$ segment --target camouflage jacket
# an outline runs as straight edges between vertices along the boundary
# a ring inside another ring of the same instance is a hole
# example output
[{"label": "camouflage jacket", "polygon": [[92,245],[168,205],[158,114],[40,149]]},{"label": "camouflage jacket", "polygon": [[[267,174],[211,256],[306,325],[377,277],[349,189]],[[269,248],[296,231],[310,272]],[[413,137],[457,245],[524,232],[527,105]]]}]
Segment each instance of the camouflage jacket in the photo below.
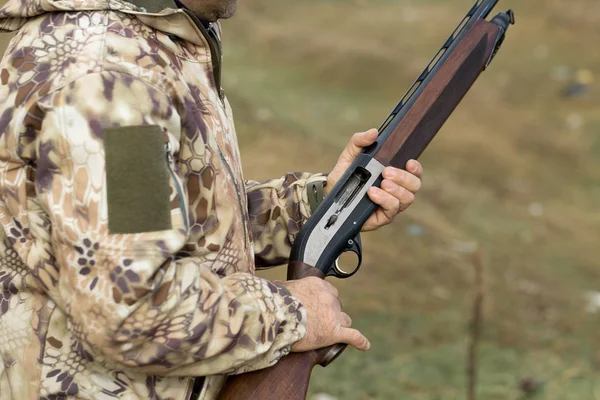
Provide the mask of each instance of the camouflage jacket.
[{"label": "camouflage jacket", "polygon": [[324,175],[292,174],[263,183],[244,181],[230,107],[220,88],[220,28],[216,23],[208,28],[169,0],[136,0],[134,4],[119,0],[10,0],[0,11],[0,30],[17,31],[0,65],[0,399],[188,399],[195,377],[205,377],[201,398],[215,398],[224,376],[274,365],[305,333],[305,312],[300,303],[281,287],[254,276],[255,267],[283,264],[289,255],[291,241],[310,213],[306,197],[307,182],[324,180]]}]

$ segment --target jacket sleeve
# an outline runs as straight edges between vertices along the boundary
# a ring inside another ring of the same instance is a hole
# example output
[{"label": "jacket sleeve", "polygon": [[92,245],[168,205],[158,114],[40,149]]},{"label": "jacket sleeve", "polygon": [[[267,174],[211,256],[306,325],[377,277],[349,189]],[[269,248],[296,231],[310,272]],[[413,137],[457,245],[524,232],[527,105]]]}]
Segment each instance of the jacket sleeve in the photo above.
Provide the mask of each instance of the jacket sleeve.
[{"label": "jacket sleeve", "polygon": [[[115,209],[109,201],[123,201],[118,196],[130,196],[135,188],[123,193],[111,189],[127,171],[116,170],[108,180],[107,168],[109,157],[116,157],[116,150],[108,152],[106,132],[111,131],[111,137],[133,134],[128,127],[137,126],[136,131],[143,132],[159,129],[164,140],[178,146],[181,132],[181,121],[172,98],[164,87],[128,75],[111,72],[100,72],[83,77],[39,102],[45,114],[36,144],[38,157],[35,185],[41,207],[46,210],[52,229],[51,241],[60,275],[58,292],[49,294],[69,316],[70,328],[89,355],[155,375],[202,376],[239,373],[274,365],[305,333],[305,312],[300,303],[283,288],[247,273],[236,273],[223,277],[211,270],[211,261],[203,258],[177,255],[186,242],[186,230],[174,185],[179,177],[166,173],[170,226],[162,230],[149,229],[145,231],[110,218],[114,215],[128,215]],[[147,176],[139,187],[151,193],[160,191],[153,176]],[[161,158],[162,165],[167,168],[168,162]]]},{"label": "jacket sleeve", "polygon": [[246,181],[246,187],[251,230],[254,240],[256,268],[264,268],[284,264],[288,262],[291,247],[296,235],[311,215],[311,211],[307,194],[307,185],[312,182],[324,184],[327,174],[289,173],[282,177],[264,182]]}]

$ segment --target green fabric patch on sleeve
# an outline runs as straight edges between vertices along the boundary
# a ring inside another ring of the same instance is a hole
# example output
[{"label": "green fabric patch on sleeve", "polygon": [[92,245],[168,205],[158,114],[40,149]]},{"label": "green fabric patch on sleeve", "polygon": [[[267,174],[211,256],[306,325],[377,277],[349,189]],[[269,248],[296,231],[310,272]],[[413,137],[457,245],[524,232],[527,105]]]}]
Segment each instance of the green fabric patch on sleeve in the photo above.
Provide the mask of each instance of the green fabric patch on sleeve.
[{"label": "green fabric patch on sleeve", "polygon": [[110,234],[127,234],[167,230],[172,228],[171,222],[169,173],[166,163],[166,154],[164,136],[159,126],[131,126],[104,129],[104,140],[107,182],[108,224]]}]

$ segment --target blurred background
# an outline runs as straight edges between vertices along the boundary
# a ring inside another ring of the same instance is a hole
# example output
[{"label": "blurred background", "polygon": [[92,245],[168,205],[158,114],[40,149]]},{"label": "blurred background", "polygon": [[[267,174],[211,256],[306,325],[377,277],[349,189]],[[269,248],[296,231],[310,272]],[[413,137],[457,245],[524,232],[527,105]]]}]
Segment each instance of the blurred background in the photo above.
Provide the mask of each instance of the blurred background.
[{"label": "blurred background", "polygon": [[[600,399],[600,122],[600,2],[596,0],[501,0],[494,13],[513,7],[517,19],[496,59],[481,77],[421,158],[425,169],[424,186],[413,207],[379,232],[364,234],[364,267],[349,280],[335,282],[354,324],[370,338],[373,347],[366,353],[350,350],[327,369],[315,368],[311,384],[312,396],[324,393],[341,400],[402,399],[466,399],[467,390],[467,362],[476,285],[475,274],[478,262],[485,272],[482,333],[479,345],[477,394],[479,399]],[[235,113],[246,177],[263,180],[287,171],[329,171],[352,133],[378,127],[473,4],[474,0],[240,0],[236,17],[224,23],[224,84]],[[282,271],[273,271],[265,276],[283,277]]]},{"label": "blurred background", "polygon": [[[502,0],[495,12],[513,7],[517,20],[491,67],[484,73],[420,160],[425,168],[424,186],[415,204],[389,227],[363,235],[364,263],[360,272],[349,280],[333,282],[340,288],[342,300],[355,325],[371,339],[372,347],[368,353],[349,350],[330,367],[314,369],[309,398],[324,400],[420,399],[467,399],[468,351],[476,344],[479,358],[471,364],[477,372],[477,399],[600,399],[600,83],[600,2],[596,0]],[[235,114],[247,179],[268,179],[290,171],[328,172],[352,134],[379,125],[470,8],[474,0],[240,0],[236,17],[224,23],[224,85]],[[483,301],[481,338],[475,344],[471,327],[478,292]],[[283,267],[261,275],[283,278]],[[485,283],[477,284],[477,270]]]}]

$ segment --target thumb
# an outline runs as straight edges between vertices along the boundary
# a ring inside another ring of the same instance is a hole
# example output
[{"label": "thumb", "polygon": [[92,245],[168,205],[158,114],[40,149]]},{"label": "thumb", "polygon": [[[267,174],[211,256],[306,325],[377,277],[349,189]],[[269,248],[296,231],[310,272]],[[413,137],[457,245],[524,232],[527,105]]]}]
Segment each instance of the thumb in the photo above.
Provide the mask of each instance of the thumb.
[{"label": "thumb", "polygon": [[355,329],[351,328],[346,328],[342,327],[340,330],[338,337],[339,337],[339,342],[348,344],[354,347],[359,350],[364,351],[368,350],[370,347],[370,343],[366,337],[359,331]]},{"label": "thumb", "polygon": [[341,160],[351,161],[355,159],[362,150],[363,148],[368,146],[374,143],[377,137],[378,133],[377,129],[370,129],[369,131],[354,134],[351,138],[350,141],[344,150],[340,158]]}]

